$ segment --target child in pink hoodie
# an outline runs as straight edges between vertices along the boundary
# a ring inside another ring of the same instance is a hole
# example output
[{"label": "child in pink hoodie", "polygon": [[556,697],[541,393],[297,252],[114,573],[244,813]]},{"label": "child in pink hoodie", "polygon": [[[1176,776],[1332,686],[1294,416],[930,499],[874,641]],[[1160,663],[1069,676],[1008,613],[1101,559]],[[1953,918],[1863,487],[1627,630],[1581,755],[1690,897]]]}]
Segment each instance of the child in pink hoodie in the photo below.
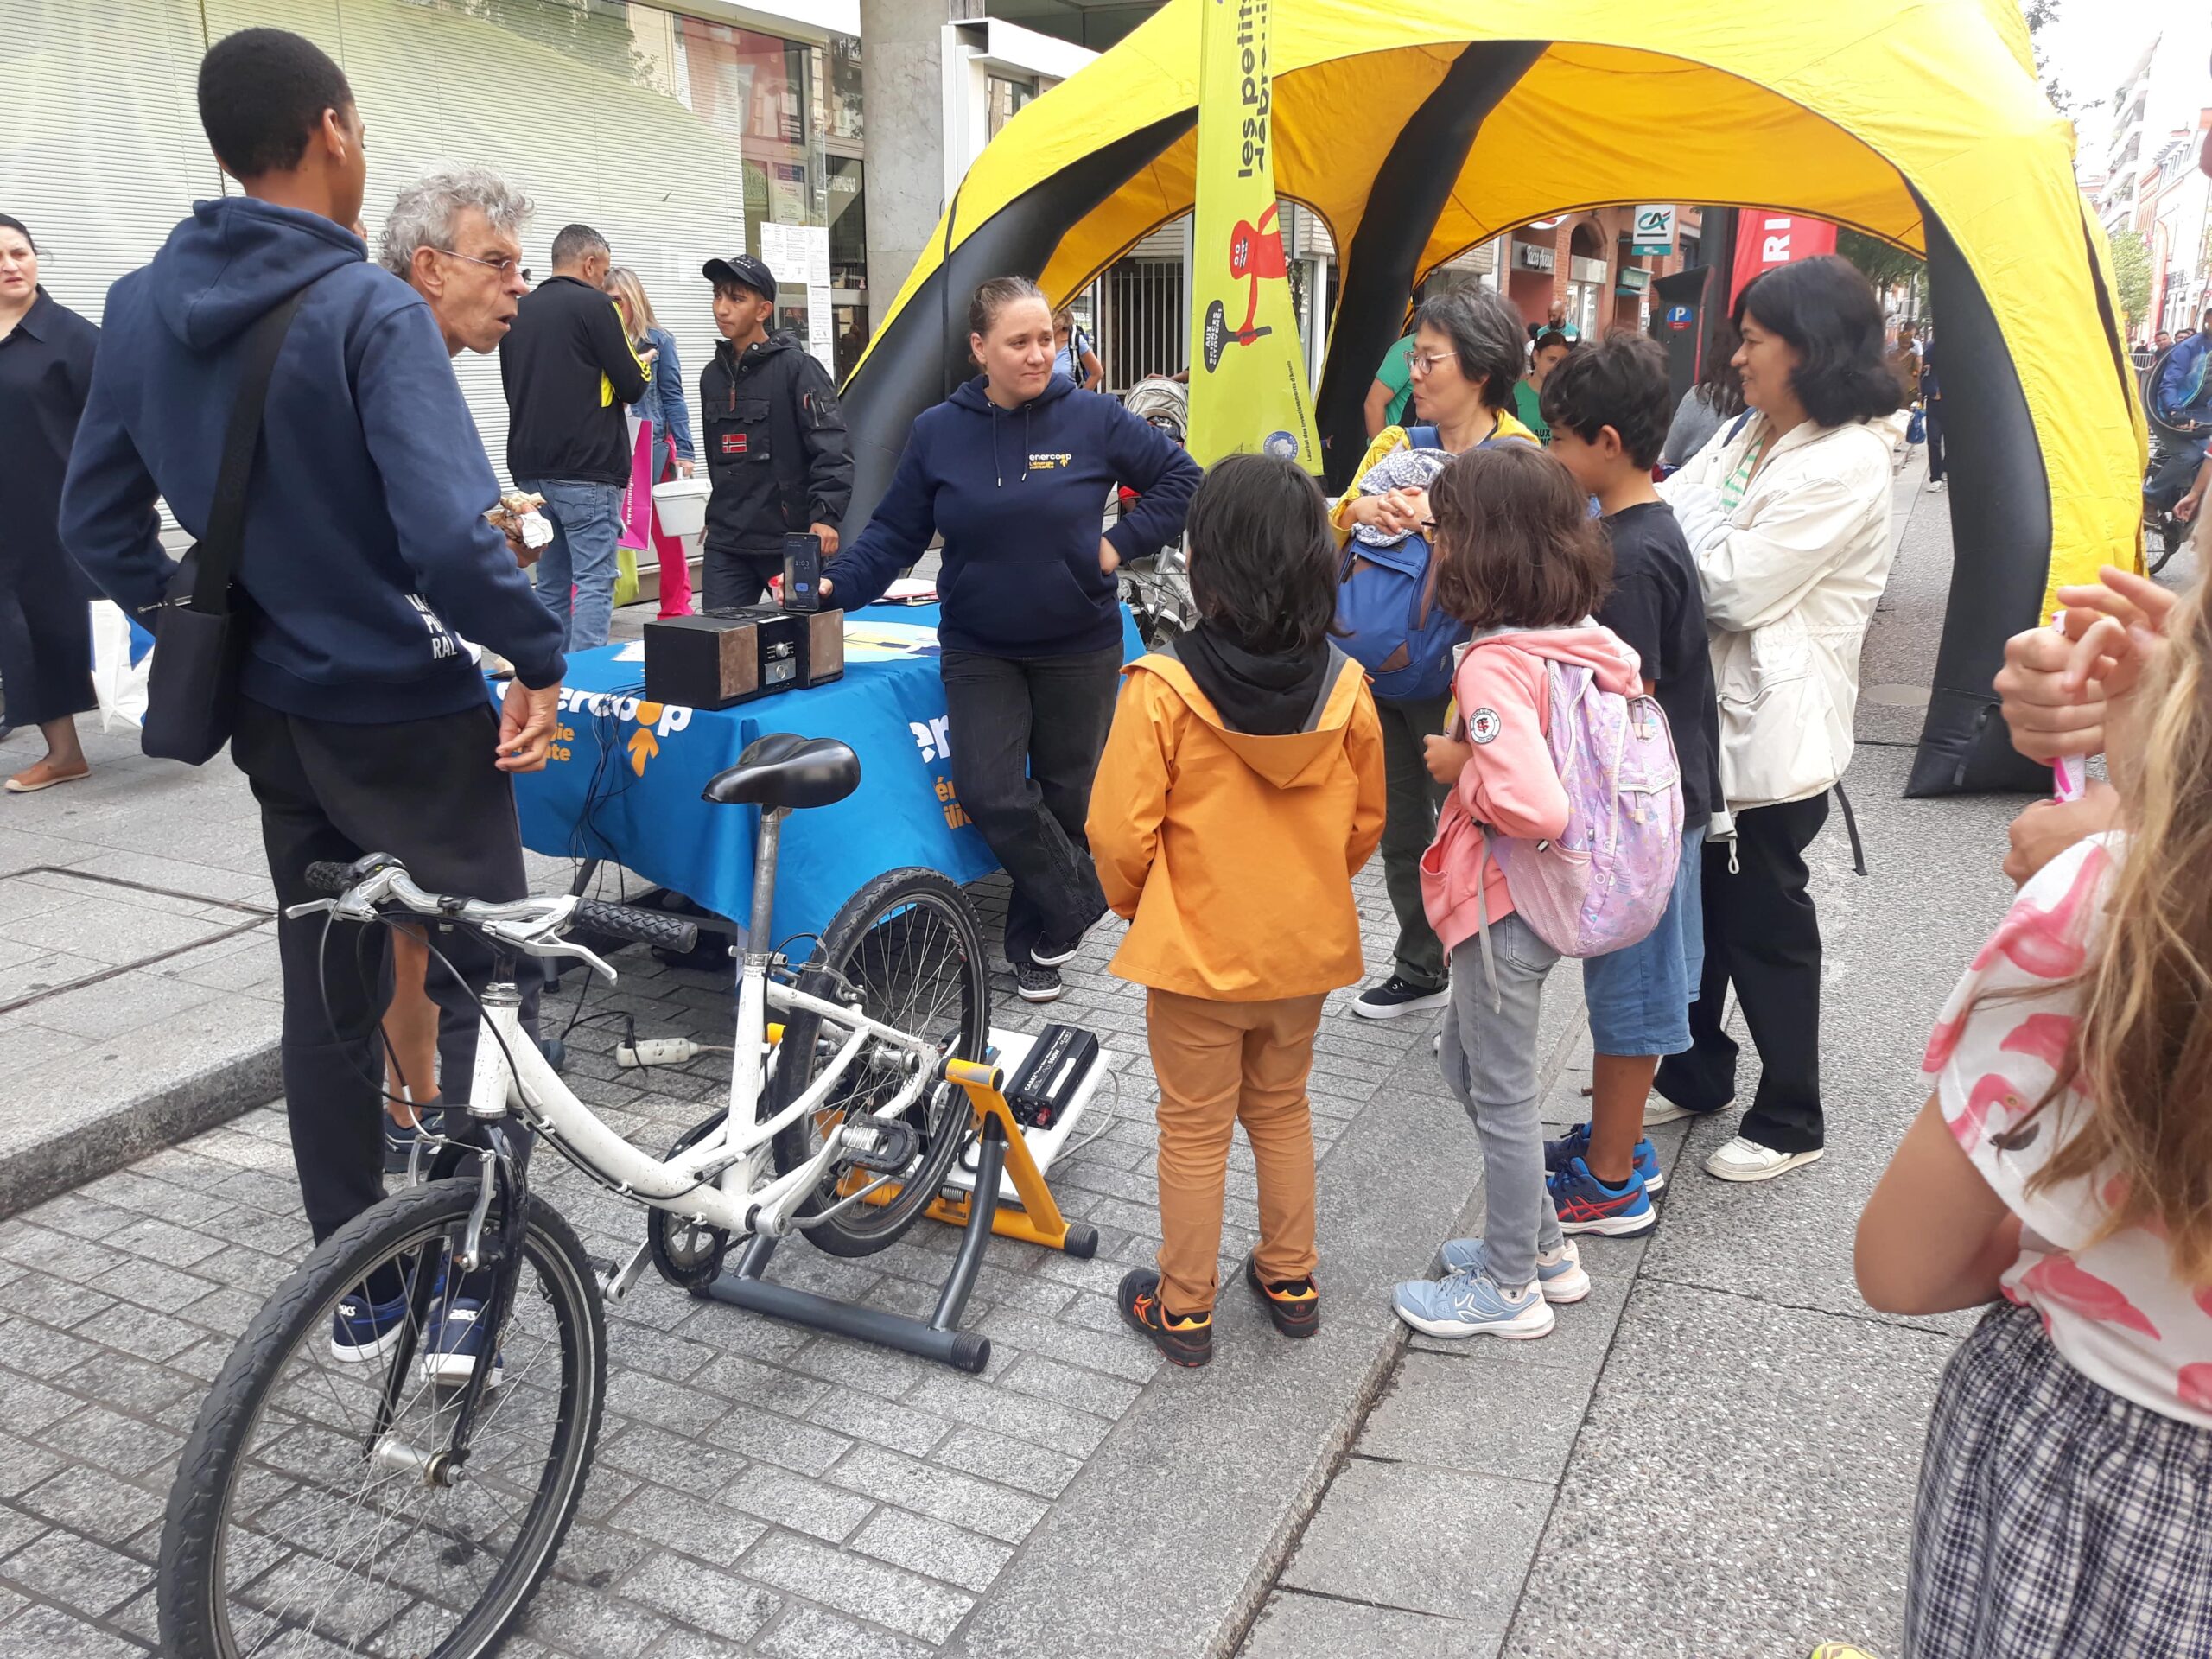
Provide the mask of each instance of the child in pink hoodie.
[{"label": "child in pink hoodie", "polygon": [[[1452,960],[1452,994],[1439,1050],[1446,1082],[1472,1119],[1483,1148],[1487,1216],[1484,1236],[1444,1246],[1445,1277],[1397,1286],[1393,1306],[1408,1325],[1432,1336],[1541,1338],[1554,1327],[1550,1304],[1583,1298],[1590,1286],[1547,1193],[1537,1086],[1537,1035],[1541,987],[1558,955],[1517,915],[1501,868],[1486,854],[1484,837],[1551,838],[1567,830],[1569,807],[1549,753],[1547,658],[1586,664],[1601,690],[1632,696],[1643,689],[1637,654],[1590,616],[1611,582],[1611,550],[1580,488],[1557,459],[1526,446],[1499,446],[1457,456],[1432,485],[1436,601],[1476,630],[1455,674],[1452,729],[1426,740],[1431,774],[1452,788],[1421,868],[1426,911]],[[1478,937],[1486,910],[1490,951]]]}]

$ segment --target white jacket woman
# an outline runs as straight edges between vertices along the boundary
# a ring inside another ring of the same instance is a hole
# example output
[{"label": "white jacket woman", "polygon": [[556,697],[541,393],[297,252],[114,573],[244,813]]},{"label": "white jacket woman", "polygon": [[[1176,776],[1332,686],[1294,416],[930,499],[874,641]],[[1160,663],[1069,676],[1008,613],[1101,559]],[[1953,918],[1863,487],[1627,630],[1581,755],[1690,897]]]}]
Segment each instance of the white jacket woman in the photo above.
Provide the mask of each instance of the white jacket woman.
[{"label": "white jacket woman", "polygon": [[1707,1160],[1707,1173],[1733,1181],[1764,1180],[1820,1158],[1826,1141],[1819,1072],[1819,1018],[1822,948],[1805,852],[1826,824],[1829,793],[1852,760],[1860,650],[1891,566],[1891,447],[1900,430],[1898,384],[1885,363],[1882,311],[1864,277],[1833,255],[1778,267],[1746,286],[1733,311],[1741,344],[1731,361],[1740,372],[1749,417],[1726,427],[1662,486],[1700,568],[1719,707],[1722,786],[1731,822],[1706,845],[1699,875],[1706,956],[1697,997],[1690,1007],[1691,1047],[1662,1061],[1647,1123],[1728,1107],[1736,1100],[1738,1046],[1724,1023],[1732,990],[1761,1059],[1758,1085],[1736,1135]]},{"label": "white jacket woman", "polygon": [[[1726,426],[1659,488],[1680,519],[1700,569],[1720,709],[1721,778],[1730,811],[1816,797],[1840,780],[1852,760],[1861,647],[1893,560],[1891,451],[1908,418],[1902,412],[1824,427],[1809,418],[1777,439],[1762,414]],[[1722,490],[1764,437],[1769,448],[1732,509],[1723,505]]]}]

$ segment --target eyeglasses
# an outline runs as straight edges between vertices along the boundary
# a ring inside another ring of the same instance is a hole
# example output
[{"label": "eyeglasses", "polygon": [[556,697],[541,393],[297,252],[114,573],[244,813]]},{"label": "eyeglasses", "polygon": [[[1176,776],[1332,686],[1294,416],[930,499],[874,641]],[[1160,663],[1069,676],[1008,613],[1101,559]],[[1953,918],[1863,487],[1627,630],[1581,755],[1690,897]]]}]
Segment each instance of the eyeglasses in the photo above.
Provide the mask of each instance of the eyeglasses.
[{"label": "eyeglasses", "polygon": [[433,248],[434,251],[492,270],[503,278],[513,272],[517,266],[517,261],[510,256],[499,255],[491,258],[485,258],[461,253],[450,249]]},{"label": "eyeglasses", "polygon": [[1433,372],[1436,365],[1442,361],[1457,358],[1457,351],[1446,351],[1437,353],[1412,354],[1409,359],[1409,365],[1413,372],[1424,376]]}]

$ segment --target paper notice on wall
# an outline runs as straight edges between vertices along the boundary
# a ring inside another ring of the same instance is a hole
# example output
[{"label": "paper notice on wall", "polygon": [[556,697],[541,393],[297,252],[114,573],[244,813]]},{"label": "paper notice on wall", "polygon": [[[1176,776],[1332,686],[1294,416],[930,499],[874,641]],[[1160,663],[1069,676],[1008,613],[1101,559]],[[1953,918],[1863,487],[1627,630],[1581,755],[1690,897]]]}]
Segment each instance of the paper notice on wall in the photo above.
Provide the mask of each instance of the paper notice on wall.
[{"label": "paper notice on wall", "polygon": [[806,282],[810,288],[828,288],[831,283],[829,235],[827,226],[806,226],[802,229],[806,251]]},{"label": "paper notice on wall", "polygon": [[809,351],[835,378],[836,375],[834,297],[831,289],[823,286],[810,286],[808,290]]},{"label": "paper notice on wall", "polygon": [[783,287],[803,287],[807,285],[806,249],[798,227],[765,221],[759,226],[760,257]]}]

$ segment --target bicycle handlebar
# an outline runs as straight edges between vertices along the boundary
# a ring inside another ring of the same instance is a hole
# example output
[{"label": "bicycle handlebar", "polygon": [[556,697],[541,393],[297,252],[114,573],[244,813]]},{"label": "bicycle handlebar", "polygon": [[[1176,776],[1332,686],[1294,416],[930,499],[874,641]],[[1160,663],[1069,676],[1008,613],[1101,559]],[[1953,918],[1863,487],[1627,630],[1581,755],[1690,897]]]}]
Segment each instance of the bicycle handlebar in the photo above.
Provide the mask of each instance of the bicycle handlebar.
[{"label": "bicycle handlebar", "polygon": [[632,942],[658,946],[679,954],[690,952],[697,944],[698,931],[695,922],[674,914],[581,898],[576,903],[573,920],[575,927]]},{"label": "bicycle handlebar", "polygon": [[317,861],[309,864],[305,870],[305,880],[309,887],[318,892],[334,896],[344,893],[349,885],[350,866],[332,861]]},{"label": "bicycle handlebar", "polygon": [[397,861],[373,856],[352,865],[324,861],[311,862],[303,873],[307,885],[315,891],[341,897],[359,887],[378,884],[369,900],[388,899],[417,914],[492,928],[516,944],[545,944],[519,936],[523,930],[537,930],[550,922],[557,934],[581,930],[686,954],[696,946],[698,930],[692,919],[664,912],[586,899],[540,898],[499,903],[448,899],[425,892],[414,883]]}]

